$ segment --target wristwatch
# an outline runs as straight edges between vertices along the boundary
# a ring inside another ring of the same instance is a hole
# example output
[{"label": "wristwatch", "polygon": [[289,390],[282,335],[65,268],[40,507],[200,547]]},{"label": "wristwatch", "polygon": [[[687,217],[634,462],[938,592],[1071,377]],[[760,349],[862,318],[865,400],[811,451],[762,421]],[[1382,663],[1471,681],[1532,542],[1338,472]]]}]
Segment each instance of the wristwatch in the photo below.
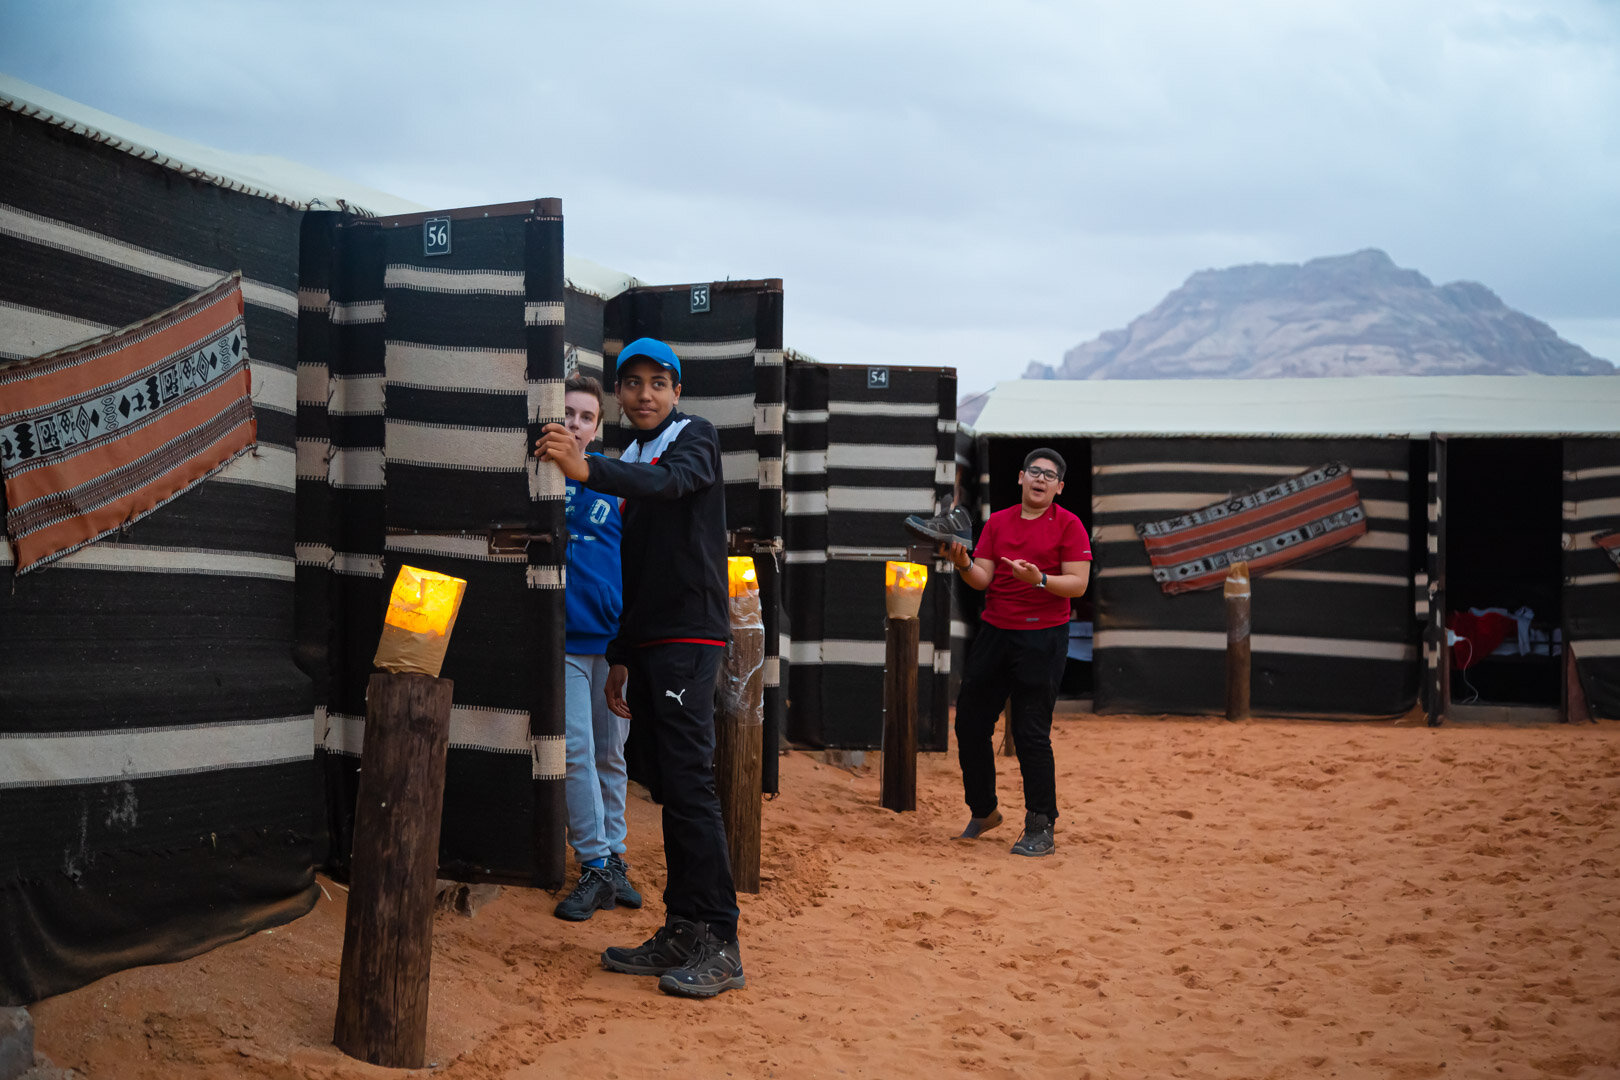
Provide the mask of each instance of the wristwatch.
[{"label": "wristwatch", "polygon": [[1047,587],[1047,574],[1042,571],[1040,579],[1036,587],[1044,589]]}]

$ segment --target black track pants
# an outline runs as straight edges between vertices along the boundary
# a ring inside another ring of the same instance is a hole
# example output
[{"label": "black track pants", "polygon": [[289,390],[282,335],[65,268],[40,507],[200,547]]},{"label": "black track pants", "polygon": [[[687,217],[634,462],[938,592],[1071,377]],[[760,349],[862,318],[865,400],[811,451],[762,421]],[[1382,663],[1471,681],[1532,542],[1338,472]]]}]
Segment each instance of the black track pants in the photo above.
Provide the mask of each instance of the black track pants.
[{"label": "black track pants", "polygon": [[1023,780],[1025,811],[1057,819],[1055,771],[1050,739],[1053,711],[1067,656],[1068,626],[1031,630],[1007,630],[981,622],[968,654],[957,701],[955,725],[965,798],[973,816],[982,818],[998,807],[992,734],[997,718],[1010,697],[1013,738]]},{"label": "black track pants", "polygon": [[686,643],[671,643],[637,648],[630,654],[626,697],[638,735],[651,743],[648,763],[655,770],[647,786],[661,803],[667,878],[664,900],[667,915],[706,922],[722,940],[734,940],[739,914],[713,768],[715,750],[714,693],[724,650],[720,646]]}]

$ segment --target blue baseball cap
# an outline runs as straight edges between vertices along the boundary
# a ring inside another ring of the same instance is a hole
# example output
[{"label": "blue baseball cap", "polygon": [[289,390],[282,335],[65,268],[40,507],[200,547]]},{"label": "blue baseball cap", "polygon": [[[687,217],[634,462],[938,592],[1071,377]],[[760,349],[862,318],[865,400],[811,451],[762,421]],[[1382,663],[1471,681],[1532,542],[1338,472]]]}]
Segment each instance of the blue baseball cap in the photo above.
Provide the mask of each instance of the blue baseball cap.
[{"label": "blue baseball cap", "polygon": [[631,342],[620,351],[616,364],[615,375],[629,360],[639,357],[648,358],[674,373],[676,384],[680,383],[682,377],[680,360],[670,346],[660,340],[649,337],[643,337]]}]

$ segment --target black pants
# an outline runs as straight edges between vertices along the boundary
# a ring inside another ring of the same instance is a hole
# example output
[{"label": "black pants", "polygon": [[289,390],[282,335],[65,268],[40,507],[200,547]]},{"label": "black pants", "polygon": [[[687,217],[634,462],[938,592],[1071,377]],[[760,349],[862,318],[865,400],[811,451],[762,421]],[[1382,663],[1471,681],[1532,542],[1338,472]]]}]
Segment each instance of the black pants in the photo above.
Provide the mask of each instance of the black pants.
[{"label": "black pants", "polygon": [[650,746],[648,788],[661,803],[667,878],[664,900],[666,915],[707,923],[724,942],[735,939],[739,913],[713,768],[715,749],[714,692],[724,649],[711,645],[673,643],[634,649],[630,657],[626,698],[632,714],[632,729]]},{"label": "black pants", "polygon": [[955,726],[966,801],[973,816],[984,817],[997,807],[993,729],[1003,707],[1011,697],[1011,728],[1023,781],[1026,812],[1057,820],[1055,772],[1050,736],[1054,705],[1067,656],[1068,626],[1033,630],[1007,630],[981,622],[968,654],[957,701]]}]

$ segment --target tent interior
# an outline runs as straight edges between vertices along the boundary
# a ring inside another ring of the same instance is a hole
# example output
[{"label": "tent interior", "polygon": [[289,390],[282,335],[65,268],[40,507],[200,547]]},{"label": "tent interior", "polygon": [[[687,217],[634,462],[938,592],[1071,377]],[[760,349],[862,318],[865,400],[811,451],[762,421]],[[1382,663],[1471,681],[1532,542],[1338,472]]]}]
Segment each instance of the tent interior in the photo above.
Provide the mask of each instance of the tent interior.
[{"label": "tent interior", "polygon": [[[1562,651],[1562,444],[1555,438],[1451,438],[1446,453],[1447,478],[1446,584],[1448,625],[1466,631],[1452,646],[1451,700],[1456,704],[1557,706],[1560,702]],[[1492,611],[1500,617],[1486,622],[1479,615]],[[1476,617],[1458,622],[1463,612]]]},{"label": "tent interior", "polygon": [[[988,440],[988,503],[993,511],[1016,504],[1020,499],[1018,474],[1028,453],[1040,447],[1052,449],[1063,456],[1067,468],[1062,492],[1057,497],[1057,504],[1077,515],[1088,531],[1093,530],[1091,440],[1087,438],[1043,436],[999,437]],[[1090,699],[1094,689],[1092,654],[1092,608],[1089,593],[1072,601],[1069,656],[1060,690],[1060,697],[1070,699]],[[976,624],[982,605],[982,594],[974,593],[973,606],[964,614]],[[962,592],[974,592],[964,587]]]}]

